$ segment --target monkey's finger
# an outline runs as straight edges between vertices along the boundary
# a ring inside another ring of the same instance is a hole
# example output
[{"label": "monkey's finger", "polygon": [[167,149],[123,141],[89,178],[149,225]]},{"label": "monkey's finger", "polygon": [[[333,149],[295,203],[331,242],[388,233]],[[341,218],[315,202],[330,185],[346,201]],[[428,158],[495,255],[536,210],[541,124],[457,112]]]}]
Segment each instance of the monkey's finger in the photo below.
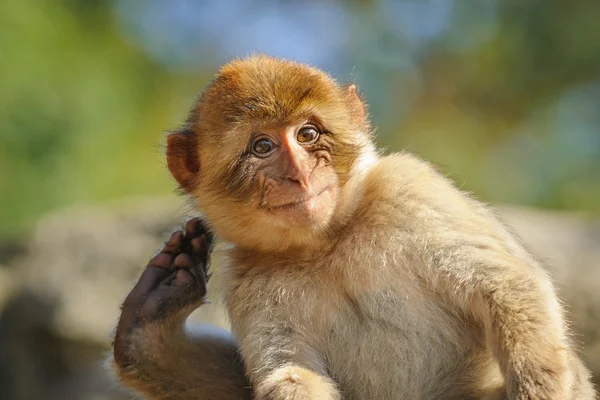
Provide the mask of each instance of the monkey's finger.
[{"label": "monkey's finger", "polygon": [[206,240],[209,245],[212,243],[212,239],[213,235],[202,220],[198,218],[195,218],[187,222],[185,230],[186,230],[186,239],[192,239],[201,236],[205,236]]},{"label": "monkey's finger", "polygon": [[206,276],[206,271],[205,267],[206,263],[199,263],[190,255],[186,253],[181,253],[183,254],[178,255],[174,261],[173,266],[178,269],[177,274],[180,274],[179,270],[185,270],[186,273],[192,276],[196,283],[205,291],[207,279]]},{"label": "monkey's finger", "polygon": [[206,242],[205,236],[200,236],[202,237],[195,238],[191,244],[191,254],[194,262],[195,270],[198,275],[202,275],[206,282],[209,280],[208,268],[209,264],[209,260],[208,258],[210,250],[209,246]]},{"label": "monkey's finger", "polygon": [[159,267],[149,266],[144,271],[128,297],[128,298],[132,298],[143,297],[149,293],[157,287],[166,279],[173,274],[173,271],[168,269]]},{"label": "monkey's finger", "polygon": [[200,229],[201,227],[201,223],[199,218],[194,218],[190,220],[185,224],[185,237],[189,239],[197,236],[201,234],[202,233]]},{"label": "monkey's finger", "polygon": [[172,265],[175,255],[170,253],[162,252],[151,259],[148,264],[148,267],[152,267],[161,268],[168,270],[173,268]]},{"label": "monkey's finger", "polygon": [[177,269],[191,269],[194,267],[194,263],[191,256],[190,255],[186,253],[182,253],[177,256],[173,262],[173,267]]},{"label": "monkey's finger", "polygon": [[206,269],[205,264],[196,264],[191,271],[197,282],[200,293],[199,296],[204,296],[207,292],[207,287],[208,277],[206,273]]},{"label": "monkey's finger", "polygon": [[206,282],[205,269],[204,264],[199,264],[194,262],[193,258],[189,254],[183,253],[176,257],[173,263],[174,267],[178,269],[184,269],[195,278],[196,283],[205,291],[206,286]]},{"label": "monkey's finger", "polygon": [[196,281],[194,277],[189,270],[182,269],[178,269],[173,279],[169,284],[173,286],[189,285],[193,285],[197,282]]},{"label": "monkey's finger", "polygon": [[206,264],[207,259],[209,251],[209,243],[208,243],[205,235],[194,238],[191,241],[191,253],[196,263],[201,263]]},{"label": "monkey's finger", "polygon": [[179,230],[180,231],[173,232],[169,240],[165,244],[165,246],[161,252],[164,253],[177,254],[181,252],[183,243],[183,232]]}]

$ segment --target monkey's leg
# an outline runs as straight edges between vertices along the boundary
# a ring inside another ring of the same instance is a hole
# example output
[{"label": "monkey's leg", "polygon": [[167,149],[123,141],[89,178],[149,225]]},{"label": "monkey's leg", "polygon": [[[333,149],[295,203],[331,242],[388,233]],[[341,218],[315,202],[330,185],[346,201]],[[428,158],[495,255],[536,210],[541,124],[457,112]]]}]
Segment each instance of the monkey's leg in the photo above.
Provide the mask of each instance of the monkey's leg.
[{"label": "monkey's leg", "polygon": [[197,219],[186,224],[186,233],[179,231],[173,234],[163,250],[151,260],[134,288],[125,300],[114,340],[114,356],[112,363],[121,382],[151,399],[198,400],[207,399],[251,399],[250,390],[245,377],[244,368],[237,351],[237,346],[229,334],[216,328],[200,327],[192,332],[185,332],[184,323],[190,313],[202,303],[206,292],[206,268],[210,243],[210,236]]}]

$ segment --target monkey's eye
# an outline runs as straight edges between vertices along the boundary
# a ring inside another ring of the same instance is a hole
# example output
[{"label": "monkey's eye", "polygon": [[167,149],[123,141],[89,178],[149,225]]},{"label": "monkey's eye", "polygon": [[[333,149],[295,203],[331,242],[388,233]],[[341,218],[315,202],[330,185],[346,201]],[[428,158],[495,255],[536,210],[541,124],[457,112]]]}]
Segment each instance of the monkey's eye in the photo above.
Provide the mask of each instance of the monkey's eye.
[{"label": "monkey's eye", "polygon": [[273,143],[270,139],[263,137],[255,139],[252,145],[252,151],[256,156],[261,157],[265,157],[269,155],[273,152],[275,147]]},{"label": "monkey's eye", "polygon": [[303,127],[298,131],[297,136],[297,142],[304,144],[311,144],[315,142],[319,137],[320,133],[313,125],[308,125]]}]

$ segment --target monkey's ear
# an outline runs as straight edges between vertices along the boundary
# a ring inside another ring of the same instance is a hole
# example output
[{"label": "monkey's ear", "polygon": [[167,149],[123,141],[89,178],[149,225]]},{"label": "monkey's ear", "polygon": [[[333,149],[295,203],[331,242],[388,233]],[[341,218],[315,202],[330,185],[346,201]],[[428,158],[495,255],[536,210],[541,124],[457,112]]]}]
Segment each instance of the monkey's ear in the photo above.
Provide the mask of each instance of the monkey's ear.
[{"label": "monkey's ear", "polygon": [[365,121],[366,117],[366,113],[365,106],[357,91],[357,86],[354,84],[350,84],[347,89],[347,94],[349,101],[350,109],[352,113],[352,119],[358,123],[362,125]]},{"label": "monkey's ear", "polygon": [[167,165],[171,174],[185,191],[190,192],[194,189],[197,175],[200,169],[200,166],[197,151],[197,142],[193,134],[184,131],[169,134],[167,138]]}]

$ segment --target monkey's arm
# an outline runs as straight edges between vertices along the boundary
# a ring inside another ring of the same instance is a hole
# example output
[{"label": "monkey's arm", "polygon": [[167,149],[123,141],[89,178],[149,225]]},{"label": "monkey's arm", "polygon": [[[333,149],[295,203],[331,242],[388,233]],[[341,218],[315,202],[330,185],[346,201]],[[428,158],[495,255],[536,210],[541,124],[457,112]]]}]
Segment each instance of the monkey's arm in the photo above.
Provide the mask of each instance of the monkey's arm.
[{"label": "monkey's arm", "polygon": [[282,314],[280,318],[274,318],[273,314],[269,315],[249,313],[242,317],[246,319],[239,324],[246,332],[236,332],[236,336],[240,338],[241,350],[254,391],[255,399],[260,400],[339,400],[341,396],[334,382],[328,375],[324,360],[314,348],[300,336],[284,325],[286,320]]},{"label": "monkey's arm", "polygon": [[161,323],[149,324],[134,330],[127,341],[122,356],[113,360],[113,365],[121,382],[125,385],[143,394],[149,399],[197,400],[208,399],[238,400],[251,399],[250,387],[245,378],[244,368],[237,351],[236,344],[227,332],[204,326],[198,326],[193,330],[185,331],[182,323],[174,322],[169,324]]},{"label": "monkey's arm", "polygon": [[[562,311],[552,285],[543,268],[521,245],[511,232],[484,206],[457,190],[453,184],[438,173],[428,164],[407,153],[384,158],[375,171],[385,177],[384,171],[400,170],[393,185],[380,185],[387,189],[377,192],[377,187],[370,188],[370,193],[394,205],[394,217],[403,223],[401,237],[406,239],[406,248],[415,258],[416,275],[423,279],[423,284],[439,296],[442,304],[461,313],[469,321],[474,321],[491,353],[496,357],[504,376],[509,399],[593,399],[587,373],[571,347]],[[388,190],[395,186],[399,190]]]},{"label": "monkey's arm", "polygon": [[571,352],[560,307],[552,286],[541,267],[532,260],[525,259],[491,243],[474,239],[474,243],[451,246],[438,253],[446,255],[437,259],[437,273],[448,278],[439,281],[446,287],[441,292],[448,296],[447,301],[453,302],[482,325],[487,346],[498,360],[506,382],[506,389],[510,399],[528,400],[533,399],[560,399],[565,400],[573,398],[571,392],[574,383],[573,362],[577,358]]},{"label": "monkey's arm", "polygon": [[227,332],[215,328],[201,327],[193,331],[186,331],[184,324],[190,313],[204,302],[206,291],[206,265],[209,251],[210,237],[197,219],[187,223],[185,237],[182,231],[174,233],[161,252],[151,260],[135,286],[124,301],[113,344],[114,349],[112,363],[118,377],[123,384],[143,394],[149,399],[198,400],[228,400],[251,399],[251,392],[245,377],[244,367],[238,355],[236,343]]}]

